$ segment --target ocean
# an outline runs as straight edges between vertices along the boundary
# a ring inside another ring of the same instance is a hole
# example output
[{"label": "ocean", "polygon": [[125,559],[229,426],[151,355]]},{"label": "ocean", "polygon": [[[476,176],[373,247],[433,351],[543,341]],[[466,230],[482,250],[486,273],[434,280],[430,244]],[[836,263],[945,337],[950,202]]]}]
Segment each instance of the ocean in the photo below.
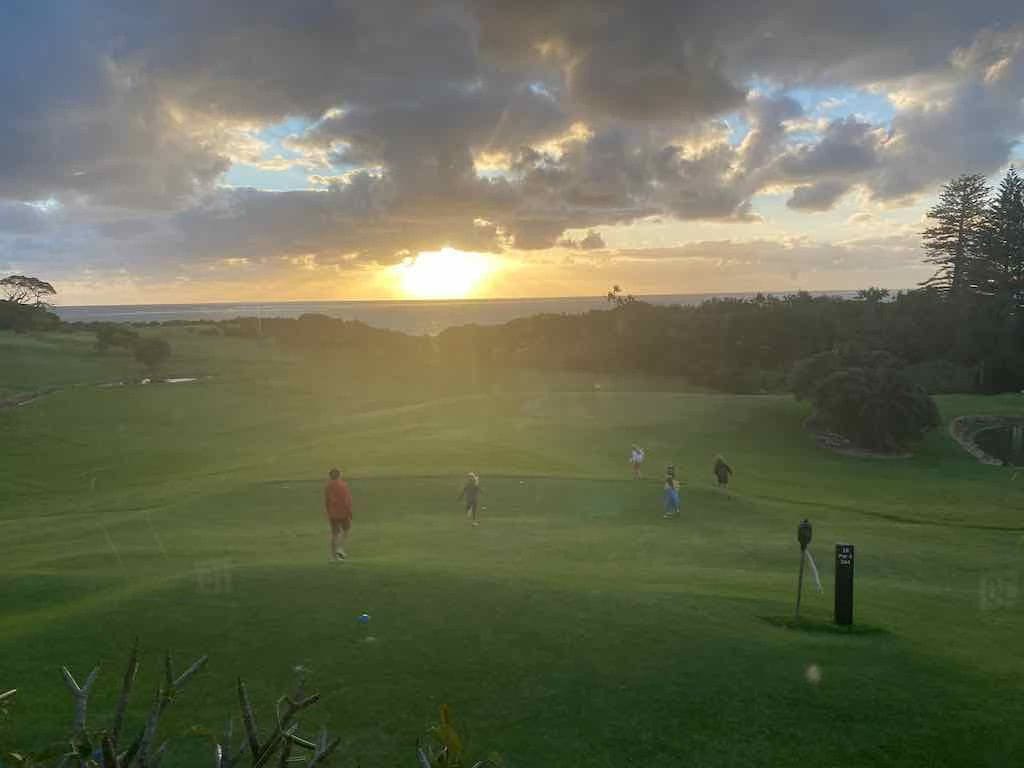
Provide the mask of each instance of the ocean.
[{"label": "ocean", "polygon": [[[66,322],[112,322],[137,323],[194,320],[220,321],[240,317],[298,317],[303,314],[314,313],[347,320],[358,320],[375,327],[419,335],[434,335],[449,327],[471,324],[500,324],[519,318],[543,313],[576,314],[609,307],[604,297],[564,297],[554,298],[499,299],[427,301],[345,301],[251,302],[197,304],[173,304],[55,307],[54,311]],[[750,298],[754,293],[644,295],[638,298],[650,303],[668,305],[694,305],[713,298]],[[856,292],[833,291],[814,294],[850,297]]]}]

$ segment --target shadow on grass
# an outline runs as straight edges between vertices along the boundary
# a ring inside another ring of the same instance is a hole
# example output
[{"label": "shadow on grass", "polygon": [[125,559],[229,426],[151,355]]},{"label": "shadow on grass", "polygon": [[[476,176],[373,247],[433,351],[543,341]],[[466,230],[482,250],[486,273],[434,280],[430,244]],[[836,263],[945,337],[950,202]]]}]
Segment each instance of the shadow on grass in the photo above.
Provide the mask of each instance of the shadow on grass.
[{"label": "shadow on grass", "polygon": [[761,620],[773,626],[789,630],[818,634],[825,634],[843,636],[891,636],[891,632],[880,627],[866,624],[856,624],[849,626],[841,626],[834,623],[818,619],[796,619],[792,616],[761,616]]}]

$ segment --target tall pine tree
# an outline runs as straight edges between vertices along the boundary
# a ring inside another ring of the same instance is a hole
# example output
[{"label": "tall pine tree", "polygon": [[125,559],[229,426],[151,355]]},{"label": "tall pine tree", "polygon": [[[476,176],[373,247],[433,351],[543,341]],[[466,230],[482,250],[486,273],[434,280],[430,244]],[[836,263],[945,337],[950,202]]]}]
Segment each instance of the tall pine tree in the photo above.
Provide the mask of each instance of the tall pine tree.
[{"label": "tall pine tree", "polygon": [[984,254],[988,221],[990,190],[983,175],[971,174],[958,177],[944,186],[938,202],[926,215],[935,222],[922,233],[926,261],[937,265],[936,274],[922,285],[938,288],[944,294],[955,297],[963,297],[969,289],[974,265]]},{"label": "tall pine tree", "polygon": [[1001,183],[988,212],[987,232],[984,250],[984,257],[979,263],[972,281],[979,292],[997,297],[1010,306],[1024,307],[1024,181],[1011,165]]}]

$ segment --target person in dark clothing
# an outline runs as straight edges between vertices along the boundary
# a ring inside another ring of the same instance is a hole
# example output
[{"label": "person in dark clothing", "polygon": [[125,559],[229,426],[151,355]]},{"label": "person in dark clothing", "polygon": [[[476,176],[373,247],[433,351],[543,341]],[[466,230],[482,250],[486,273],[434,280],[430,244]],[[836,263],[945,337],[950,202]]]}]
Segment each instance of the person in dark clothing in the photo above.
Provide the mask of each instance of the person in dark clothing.
[{"label": "person in dark clothing", "polygon": [[468,475],[459,497],[460,500],[464,499],[466,504],[466,512],[467,518],[471,519],[474,526],[479,525],[478,516],[479,498],[482,493],[479,478],[475,473],[471,472]]},{"label": "person in dark clothing", "polygon": [[713,469],[713,472],[717,479],[719,488],[726,488],[733,473],[733,469],[726,463],[723,457],[720,455],[716,457]]}]

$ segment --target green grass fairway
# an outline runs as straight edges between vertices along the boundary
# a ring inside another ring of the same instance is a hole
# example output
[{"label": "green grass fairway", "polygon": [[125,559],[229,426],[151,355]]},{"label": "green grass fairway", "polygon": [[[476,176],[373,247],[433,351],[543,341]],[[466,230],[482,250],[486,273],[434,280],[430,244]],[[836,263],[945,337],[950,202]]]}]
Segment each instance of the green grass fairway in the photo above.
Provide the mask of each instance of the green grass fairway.
[{"label": "green grass fairway", "polygon": [[[58,671],[63,663],[82,676],[97,662],[104,667],[89,717],[95,725],[107,720],[134,636],[145,652],[135,725],[169,648],[180,662],[208,652],[211,662],[170,711],[164,727],[176,744],[170,766],[209,765],[211,746],[193,725],[217,730],[236,709],[233,679],[247,678],[265,727],[299,664],[324,697],[303,730],[326,723],[344,739],[342,765],[413,766],[413,743],[447,702],[473,755],[501,754],[507,766],[1024,766],[1024,473],[979,465],[939,431],[909,460],[852,459],[821,451],[801,429],[806,408],[788,398],[685,393],[681,384],[578,375],[518,374],[487,388],[393,366],[387,382],[350,369],[342,355],[321,359],[289,355],[262,341],[201,338],[176,330],[170,374],[207,376],[192,384],[95,387],[139,371],[123,353],[96,357],[86,336],[0,336],[0,391],[16,392],[74,384],[23,407],[0,409],[0,541],[0,689],[19,688],[0,746],[35,748],[63,735],[72,711]],[[349,563],[329,564],[321,495],[323,476],[336,463],[348,474],[357,506]],[[830,633],[833,544],[842,541],[857,545],[856,633]],[[803,609],[813,632],[779,625],[792,611],[798,556],[796,524],[809,516],[826,593],[806,592]],[[944,418],[971,413],[1020,413],[1024,398],[941,397]],[[662,520],[659,474],[672,461],[683,473],[683,519]],[[481,473],[486,507],[479,529],[469,527],[456,500],[464,474]],[[737,470],[730,494],[714,489],[710,464],[721,451]],[[646,447],[651,480],[628,480],[628,448],[634,440]],[[356,618],[365,610],[372,615],[368,643]]]}]

